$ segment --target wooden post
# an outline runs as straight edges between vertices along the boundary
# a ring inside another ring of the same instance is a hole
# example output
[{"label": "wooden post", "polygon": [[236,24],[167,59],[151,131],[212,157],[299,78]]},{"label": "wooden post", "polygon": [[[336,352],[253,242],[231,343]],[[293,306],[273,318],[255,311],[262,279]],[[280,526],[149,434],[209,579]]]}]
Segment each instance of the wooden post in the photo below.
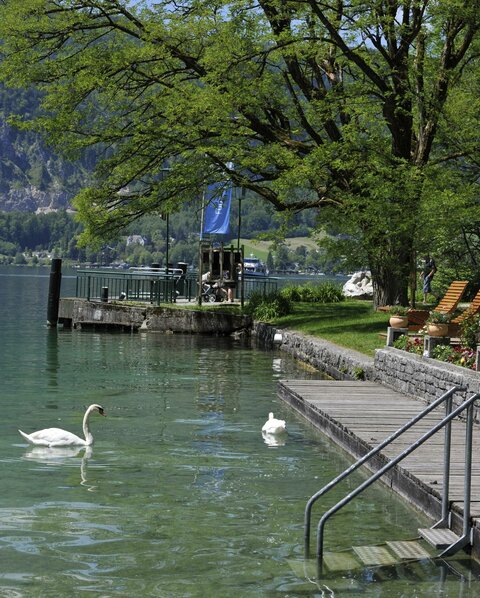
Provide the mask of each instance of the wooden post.
[{"label": "wooden post", "polygon": [[61,285],[61,268],[62,260],[59,258],[54,258],[51,263],[51,267],[48,298],[47,313],[47,325],[51,327],[56,327],[58,319],[59,304]]}]

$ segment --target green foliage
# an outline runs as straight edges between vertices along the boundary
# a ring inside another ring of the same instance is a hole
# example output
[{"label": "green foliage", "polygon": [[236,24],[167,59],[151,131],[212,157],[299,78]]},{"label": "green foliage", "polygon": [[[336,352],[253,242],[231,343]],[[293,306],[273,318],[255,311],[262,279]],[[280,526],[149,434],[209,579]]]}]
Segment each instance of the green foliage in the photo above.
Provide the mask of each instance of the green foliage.
[{"label": "green foliage", "polygon": [[16,253],[14,260],[14,264],[18,265],[22,265],[26,264],[26,259],[22,253],[18,252],[19,253]]},{"label": "green foliage", "polygon": [[457,346],[453,347],[448,345],[439,345],[432,350],[432,358],[455,365],[471,369],[475,369],[476,357],[476,351],[472,350],[473,349]]},{"label": "green foliage", "polygon": [[365,370],[362,368],[357,366],[353,368],[353,375],[354,379],[359,380],[365,380],[366,374],[365,375]]},{"label": "green foliage", "polygon": [[[437,360],[472,369],[475,369],[476,355],[476,351],[471,348],[463,346],[437,345],[432,352],[432,357]],[[423,355],[424,349],[423,339],[419,337],[410,338],[406,335],[401,335],[394,343],[393,347],[402,350],[419,355]]]},{"label": "green foliage", "polygon": [[290,301],[279,292],[275,292],[265,295],[255,291],[250,297],[245,309],[246,313],[251,315],[256,320],[265,322],[269,322],[277,318],[290,314],[292,311],[292,306]]},{"label": "green foliage", "polygon": [[461,333],[460,337],[462,346],[474,350],[479,343],[480,325],[480,315],[471,315],[464,319],[461,324]]},{"label": "green foliage", "polygon": [[400,349],[409,352],[419,355],[423,355],[424,349],[424,345],[423,338],[417,337],[416,336],[413,340],[406,335],[401,335],[393,344],[394,348]]},{"label": "green foliage", "polygon": [[[336,256],[346,268],[355,263],[369,266],[375,281],[375,300],[382,305],[405,301],[409,272],[415,250],[424,250],[433,239],[452,238],[452,231],[468,232],[467,211],[471,208],[474,224],[480,221],[475,201],[478,176],[478,41],[479,21],[472,3],[441,2],[420,11],[417,3],[402,3],[391,12],[382,2],[306,3],[187,2],[183,4],[88,0],[54,4],[46,0],[4,0],[0,5],[1,79],[11,86],[37,86],[42,93],[42,111],[15,119],[20,126],[43,132],[70,157],[92,150],[98,155],[93,182],[79,192],[74,202],[84,223],[83,241],[103,243],[144,214],[174,213],[180,205],[198,201],[207,183],[232,179],[236,186],[247,188],[277,211],[289,216],[314,207],[319,213],[320,227],[340,232]],[[466,199],[462,202],[461,229],[454,228],[451,208],[462,194]],[[264,213],[252,214],[250,229],[265,230]],[[45,179],[37,166],[27,171],[33,180]],[[281,251],[278,262],[287,265],[287,256]],[[438,229],[427,224],[434,213]]]},{"label": "green foliage", "polygon": [[408,314],[409,308],[405,306],[397,305],[395,305],[390,307],[388,311],[389,315],[393,315],[404,316]]},{"label": "green foliage", "polygon": [[282,288],[280,292],[282,296],[292,302],[297,302],[302,301],[302,290],[301,292],[302,287],[295,285],[289,285]]},{"label": "green foliage", "polygon": [[66,251],[66,249],[73,238],[80,231],[80,226],[72,217],[64,211],[58,211],[45,214],[37,214],[17,212],[0,212],[0,253],[8,255],[14,255],[25,249],[30,250],[41,250],[52,251],[54,247],[59,247]]},{"label": "green foliage", "polygon": [[452,318],[452,314],[448,314],[443,312],[435,311],[431,311],[426,321],[426,324],[443,324],[448,323],[450,322]]},{"label": "green foliage", "polygon": [[299,301],[315,303],[333,303],[343,301],[344,297],[342,289],[339,285],[329,282],[325,282],[323,283],[315,284],[309,283],[303,286],[289,285],[280,290],[280,294],[292,302],[299,302]]}]

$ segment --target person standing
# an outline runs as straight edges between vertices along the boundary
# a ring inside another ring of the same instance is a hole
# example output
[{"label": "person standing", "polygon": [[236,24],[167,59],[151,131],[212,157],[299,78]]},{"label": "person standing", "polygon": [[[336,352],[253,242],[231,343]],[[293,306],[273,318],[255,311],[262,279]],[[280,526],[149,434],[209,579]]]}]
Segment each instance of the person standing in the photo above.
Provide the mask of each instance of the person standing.
[{"label": "person standing", "polygon": [[431,282],[433,277],[437,270],[436,265],[434,260],[431,256],[427,255],[425,258],[425,263],[423,275],[423,290],[424,302],[428,302],[427,301],[428,294],[431,294]]}]

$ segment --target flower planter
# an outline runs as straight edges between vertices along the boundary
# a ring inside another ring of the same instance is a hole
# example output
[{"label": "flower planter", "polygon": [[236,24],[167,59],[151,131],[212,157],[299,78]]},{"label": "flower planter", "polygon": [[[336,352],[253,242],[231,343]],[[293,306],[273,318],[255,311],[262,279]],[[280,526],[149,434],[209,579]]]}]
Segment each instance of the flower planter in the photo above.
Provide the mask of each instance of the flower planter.
[{"label": "flower planter", "polygon": [[408,328],[408,316],[407,316],[394,315],[390,317],[389,322],[390,327],[395,328]]},{"label": "flower planter", "polygon": [[432,323],[427,325],[427,332],[429,336],[436,337],[444,337],[448,336],[448,327],[449,327],[448,323]]}]

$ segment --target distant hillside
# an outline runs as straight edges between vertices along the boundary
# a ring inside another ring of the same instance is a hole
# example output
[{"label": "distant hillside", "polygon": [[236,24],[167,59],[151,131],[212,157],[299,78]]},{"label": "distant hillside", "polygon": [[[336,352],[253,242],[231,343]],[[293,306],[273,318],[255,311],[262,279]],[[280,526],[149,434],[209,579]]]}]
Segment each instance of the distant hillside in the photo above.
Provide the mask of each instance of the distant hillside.
[{"label": "distant hillside", "polygon": [[[92,149],[78,162],[72,163],[59,156],[42,139],[41,135],[34,132],[20,130],[8,124],[7,119],[12,113],[24,115],[26,120],[39,109],[39,94],[34,91],[11,90],[0,86],[0,211],[12,214],[28,212],[40,214],[69,208],[72,199],[89,180],[89,175],[93,171],[98,154]],[[266,259],[272,241],[251,242],[251,240],[269,231],[277,231],[280,224],[279,216],[257,196],[247,191],[241,203],[241,233],[246,247],[246,255],[258,253],[261,258]],[[174,245],[180,242],[192,243],[191,235],[200,229],[200,211],[191,210],[191,206],[183,206],[170,219],[170,235]],[[293,215],[288,225],[288,235],[303,238],[302,244],[309,249],[316,248],[316,244],[308,236],[316,222],[316,213],[312,209]],[[164,225],[150,215],[128,227],[131,234],[141,234],[149,239],[157,238]],[[212,240],[236,243],[238,231],[238,213],[240,201],[237,194],[232,204],[230,234]],[[21,235],[2,234],[0,240],[13,244],[17,250],[30,245],[22,245]],[[288,242],[288,246],[294,251],[297,247]]]},{"label": "distant hillside", "polygon": [[[271,241],[260,241],[242,238],[244,239],[240,239],[240,244],[244,246],[244,250],[245,256],[249,256],[252,254],[256,257],[260,258],[262,261],[266,261],[269,251],[271,251],[272,243]],[[306,247],[309,251],[314,251],[318,249],[318,245],[316,241],[310,237],[295,237],[285,239],[285,244],[290,250],[294,250],[299,247],[302,246]]]},{"label": "distant hillside", "polygon": [[38,93],[31,91],[11,90],[0,87],[0,211],[21,211],[32,212],[66,208],[75,194],[88,177],[89,166],[86,162],[73,164],[61,158],[43,142],[40,135],[29,131],[21,131],[9,125],[6,120],[11,113],[17,112],[27,116],[38,110]]}]

